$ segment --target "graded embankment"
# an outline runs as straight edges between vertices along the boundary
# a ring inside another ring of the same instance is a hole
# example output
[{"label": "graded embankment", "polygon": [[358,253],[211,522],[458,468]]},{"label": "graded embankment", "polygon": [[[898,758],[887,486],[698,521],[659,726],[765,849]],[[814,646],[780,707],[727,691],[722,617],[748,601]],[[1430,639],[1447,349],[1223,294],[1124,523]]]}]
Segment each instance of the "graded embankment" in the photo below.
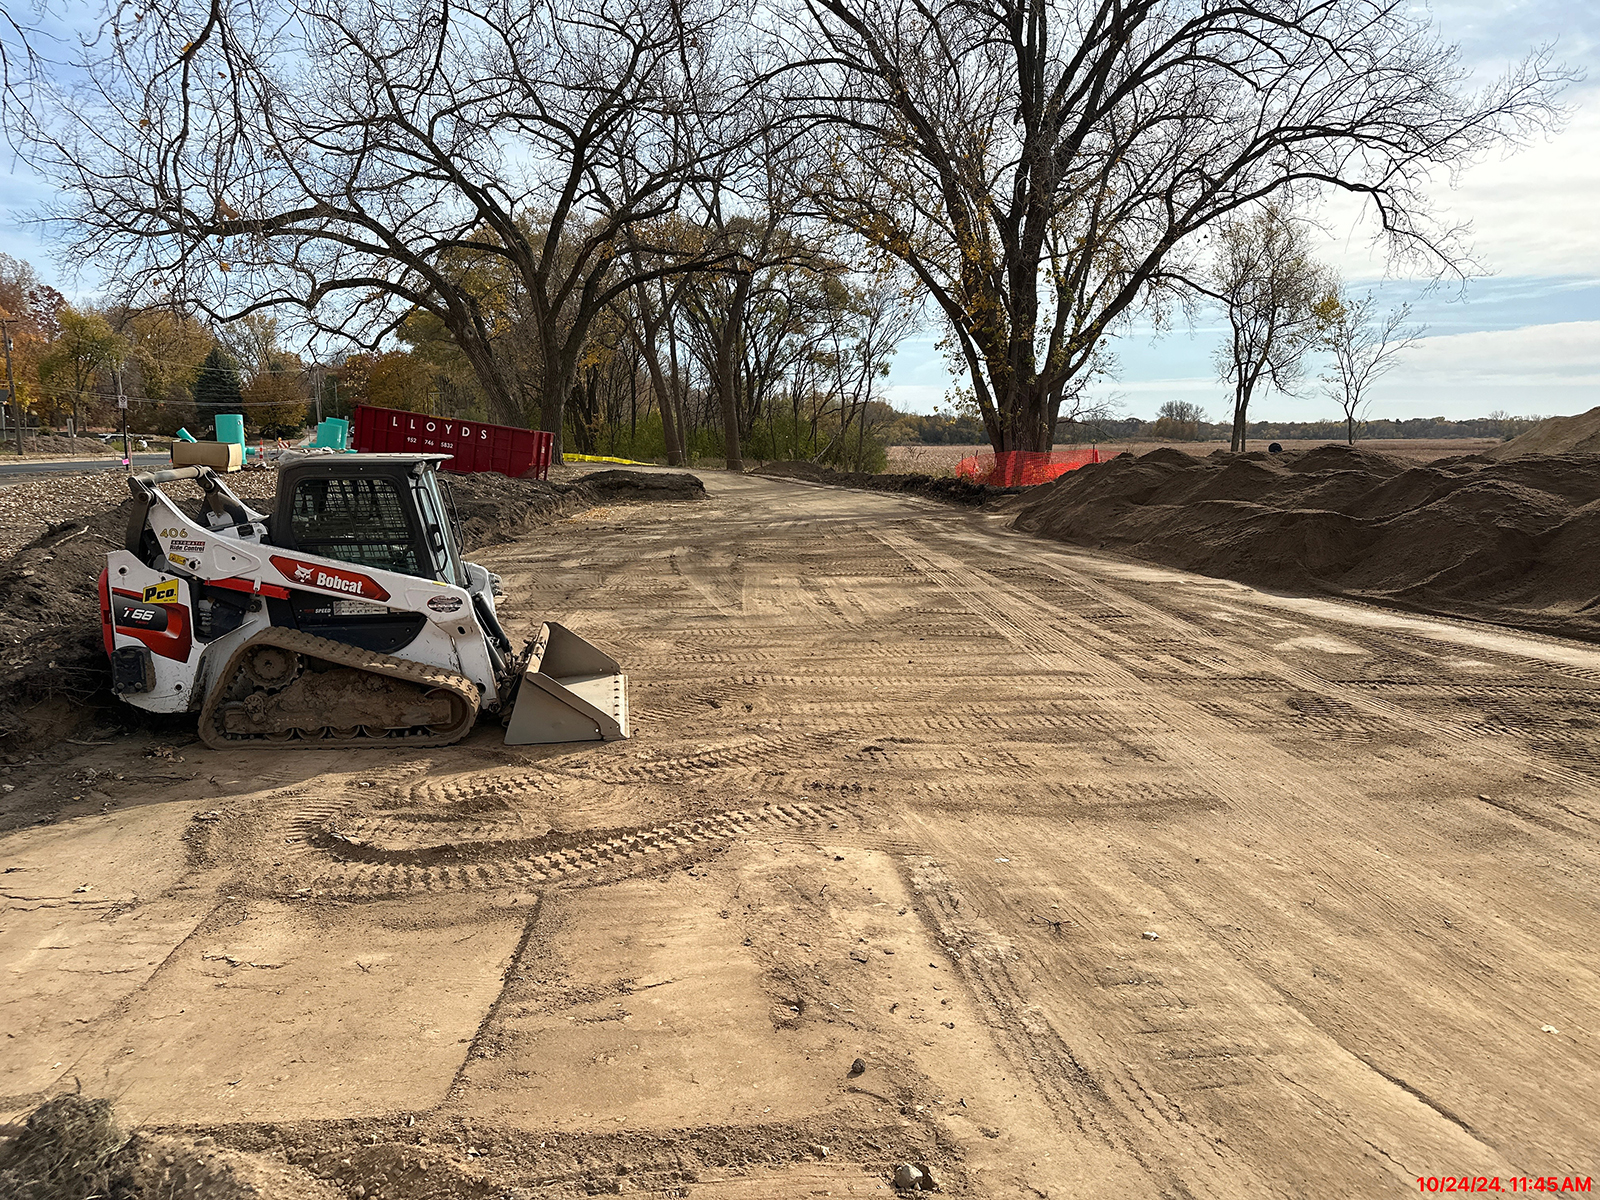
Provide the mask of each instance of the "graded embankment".
[{"label": "graded embankment", "polygon": [[1010,502],[1017,528],[1056,539],[1115,551],[1191,571],[1271,587],[1318,591],[1422,610],[1500,622],[1594,641],[1600,634],[1600,454],[1527,455],[1499,463],[1477,455],[1420,466],[1338,444],[1299,453],[1217,454],[1201,460],[1169,448],[1086,467]]},{"label": "graded embankment", "polygon": [[752,473],[771,478],[800,480],[804,482],[920,496],[941,501],[974,506],[1019,493],[1020,489],[984,484],[953,476],[935,476],[918,473],[877,473],[858,471],[840,471],[805,460],[769,462]]}]

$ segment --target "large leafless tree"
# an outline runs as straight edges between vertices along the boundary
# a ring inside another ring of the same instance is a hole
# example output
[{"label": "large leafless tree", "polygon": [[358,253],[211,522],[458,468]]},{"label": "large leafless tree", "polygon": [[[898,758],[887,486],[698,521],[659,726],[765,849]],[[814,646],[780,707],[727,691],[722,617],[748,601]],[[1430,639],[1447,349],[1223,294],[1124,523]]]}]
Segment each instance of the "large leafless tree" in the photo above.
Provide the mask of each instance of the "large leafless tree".
[{"label": "large leafless tree", "polygon": [[795,67],[786,78],[793,109],[808,120],[809,196],[817,208],[907,263],[948,322],[992,443],[998,451],[1047,449],[1061,403],[1105,336],[1136,306],[1175,295],[1198,256],[1197,235],[1230,212],[1275,196],[1286,204],[1339,189],[1369,200],[1395,251],[1456,267],[1465,255],[1459,233],[1430,219],[1428,180],[1550,121],[1563,73],[1536,53],[1487,90],[1470,94],[1453,49],[1441,44],[1409,0],[795,0],[809,30],[795,33]]},{"label": "large leafless tree", "polygon": [[[38,83],[27,108],[26,153],[61,186],[57,211],[75,251],[93,259],[136,300],[162,295],[224,320],[275,306],[298,309],[312,325],[375,347],[415,311],[437,317],[470,361],[496,419],[521,424],[534,417],[556,433],[591,324],[608,303],[650,276],[686,269],[684,255],[648,245],[649,230],[675,210],[724,136],[739,136],[737,88],[727,71],[729,10],[722,0],[575,0],[557,6],[498,0],[462,7],[440,0],[153,0],[147,7],[117,7],[111,34],[88,45],[68,84]],[[518,367],[504,348],[513,321],[532,337]]]}]

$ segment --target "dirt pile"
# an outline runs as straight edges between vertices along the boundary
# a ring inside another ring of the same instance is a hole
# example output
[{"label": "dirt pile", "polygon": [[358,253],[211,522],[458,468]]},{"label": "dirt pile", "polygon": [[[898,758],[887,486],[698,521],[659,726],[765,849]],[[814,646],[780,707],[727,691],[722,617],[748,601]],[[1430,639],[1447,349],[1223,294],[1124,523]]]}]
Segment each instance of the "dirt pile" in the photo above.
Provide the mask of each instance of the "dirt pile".
[{"label": "dirt pile", "polygon": [[265,1195],[285,1200],[319,1200],[341,1195],[303,1173],[262,1156],[243,1154],[169,1136],[125,1133],[118,1127],[110,1101],[69,1094],[50,1099],[35,1109],[8,1143],[0,1143],[0,1195],[9,1200],[152,1200],[180,1195],[205,1200],[238,1200]]},{"label": "dirt pile", "polygon": [[1496,460],[1504,460],[1532,454],[1543,455],[1581,453],[1600,453],[1600,406],[1586,412],[1572,416],[1548,418],[1519,436],[1487,451],[1486,457]]},{"label": "dirt pile", "polygon": [[697,477],[687,474],[660,474],[605,469],[566,483],[511,478],[494,473],[443,476],[456,506],[467,550],[509,542],[541,525],[597,504],[620,504],[705,499],[705,488]]},{"label": "dirt pile", "polygon": [[552,483],[535,479],[514,479],[494,472],[470,475],[443,475],[442,479],[453,501],[467,550],[512,541],[539,526],[597,503],[592,495],[569,484]]},{"label": "dirt pile", "polygon": [[664,502],[707,499],[704,485],[698,477],[687,473],[659,473],[607,469],[585,475],[574,481],[573,486],[589,490],[609,503],[634,501],[645,502]]},{"label": "dirt pile", "polygon": [[30,1114],[20,1132],[0,1152],[0,1194],[13,1200],[76,1200],[87,1196],[133,1197],[126,1146],[128,1139],[113,1120],[110,1101],[64,1094],[41,1105]]},{"label": "dirt pile", "polygon": [[1486,620],[1600,641],[1600,455],[1530,455],[1499,463],[1481,456],[1445,459],[1423,467],[1347,446],[1331,445],[1300,453],[1215,454],[1202,460],[1168,448],[1079,469],[1010,503],[1017,528],[1073,543],[1110,549],[1171,566],[1264,586],[1323,592],[1419,610]]},{"label": "dirt pile", "polygon": [[964,479],[920,474],[878,474],[863,472],[842,472],[805,461],[783,461],[766,464],[752,472],[762,476],[861,489],[909,494],[970,506],[977,506],[1002,497],[1019,494],[1023,489],[976,484]]}]

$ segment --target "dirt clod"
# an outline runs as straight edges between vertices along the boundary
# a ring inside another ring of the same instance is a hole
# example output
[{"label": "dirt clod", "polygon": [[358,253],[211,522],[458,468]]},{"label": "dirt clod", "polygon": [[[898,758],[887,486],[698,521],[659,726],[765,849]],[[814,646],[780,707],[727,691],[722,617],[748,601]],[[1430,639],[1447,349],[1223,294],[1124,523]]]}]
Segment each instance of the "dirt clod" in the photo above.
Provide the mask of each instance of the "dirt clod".
[{"label": "dirt clod", "polygon": [[894,1168],[893,1177],[894,1186],[898,1189],[904,1191],[916,1190],[922,1187],[925,1178],[923,1172],[913,1165],[908,1163],[901,1163]]},{"label": "dirt clod", "polygon": [[128,1164],[118,1157],[128,1140],[114,1120],[110,1101],[65,1094],[43,1103],[29,1115],[20,1134],[0,1154],[0,1194],[13,1200],[77,1200],[89,1196],[128,1195]]}]

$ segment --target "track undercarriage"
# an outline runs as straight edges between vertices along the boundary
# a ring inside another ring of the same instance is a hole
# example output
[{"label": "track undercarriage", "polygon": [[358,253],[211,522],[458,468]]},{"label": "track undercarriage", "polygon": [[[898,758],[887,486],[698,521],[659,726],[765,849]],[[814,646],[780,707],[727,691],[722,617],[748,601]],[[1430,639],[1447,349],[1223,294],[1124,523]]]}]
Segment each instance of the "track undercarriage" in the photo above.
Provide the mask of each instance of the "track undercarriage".
[{"label": "track undercarriage", "polygon": [[357,744],[392,743],[415,747],[451,744],[467,734],[478,715],[478,689],[461,675],[288,629],[268,628],[255,635],[232,654],[200,713],[199,730],[205,743],[219,750],[269,743],[312,748]]}]

